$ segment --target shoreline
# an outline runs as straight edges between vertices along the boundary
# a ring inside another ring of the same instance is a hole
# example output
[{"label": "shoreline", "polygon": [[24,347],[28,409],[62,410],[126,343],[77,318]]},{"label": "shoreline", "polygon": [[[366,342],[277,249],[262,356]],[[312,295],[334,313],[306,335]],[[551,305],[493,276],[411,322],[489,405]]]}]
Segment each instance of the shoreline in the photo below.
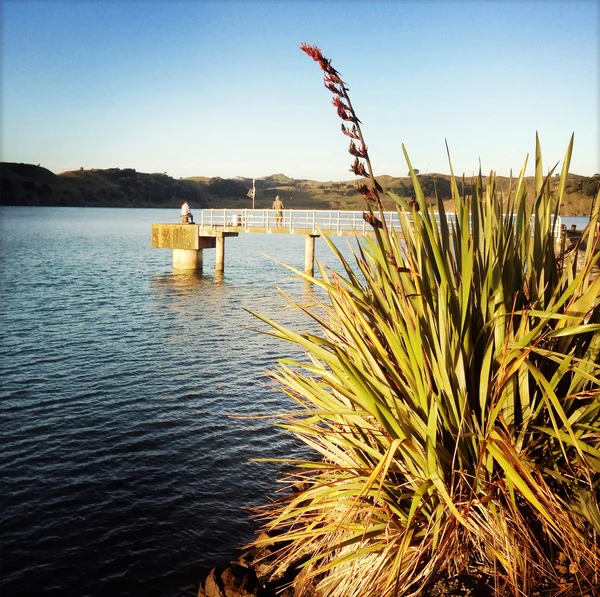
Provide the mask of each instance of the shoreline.
[{"label": "shoreline", "polygon": [[[170,205],[159,206],[127,205],[53,205],[49,204],[39,205],[38,204],[32,205],[0,203],[0,208],[57,208],[80,209],[112,209],[145,210],[149,209],[160,210],[177,210],[177,217],[173,216],[175,221],[178,217],[180,206],[174,207]],[[251,207],[245,207],[238,205],[226,205],[228,206],[208,207],[196,207],[194,211],[201,211],[204,209],[218,209],[237,210],[241,211],[251,209]],[[565,218],[571,218],[586,219],[589,221],[590,215],[578,213],[561,213],[558,217]],[[315,211],[337,211],[322,207],[311,208]],[[257,207],[256,210],[272,209],[270,206],[266,208]],[[300,211],[306,211],[306,209],[300,208],[291,208]],[[453,213],[450,210],[446,213]],[[355,212],[360,210],[351,210]]]}]

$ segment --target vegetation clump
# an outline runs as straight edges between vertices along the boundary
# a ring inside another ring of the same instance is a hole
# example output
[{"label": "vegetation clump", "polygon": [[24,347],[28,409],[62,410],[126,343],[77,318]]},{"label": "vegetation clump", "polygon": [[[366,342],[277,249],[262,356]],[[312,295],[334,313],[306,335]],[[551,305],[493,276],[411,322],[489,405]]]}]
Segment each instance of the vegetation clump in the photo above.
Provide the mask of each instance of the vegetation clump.
[{"label": "vegetation clump", "polygon": [[459,182],[450,176],[455,215],[449,218],[439,197],[436,212],[427,204],[419,180],[405,152],[419,209],[396,196],[402,233],[389,228],[383,216],[381,187],[374,176],[363,135],[344,82],[318,48],[302,45],[302,49],[320,64],[350,144],[353,172],[365,180],[357,186],[366,203],[364,218],[372,225],[374,237],[358,247],[352,264],[328,241],[344,272],[339,274],[319,265],[320,277],[307,278],[326,292],[326,300],[313,306],[298,305],[318,326],[320,333],[300,333],[257,315],[270,326],[269,334],[303,348],[309,360],[281,359],[271,376],[299,408],[281,417],[278,423],[315,451],[315,459],[287,461],[294,469],[285,480],[298,488],[260,511],[266,522],[255,546],[275,545],[279,570],[304,560],[302,582],[310,577],[322,595],[354,597],[424,595],[439,576],[458,578],[474,569],[484,576],[491,595],[530,596],[543,589],[545,595],[592,595],[600,591],[600,304],[600,277],[590,275],[597,259],[598,195],[584,237],[588,243],[583,264],[578,268],[571,254],[556,254],[557,216],[565,190],[573,140],[569,144],[557,186],[551,184],[552,171],[544,177],[540,145],[536,139],[534,198],[529,204],[523,169],[506,196],[499,192],[492,172],[484,189],[482,173],[471,181],[468,195],[459,191]]}]

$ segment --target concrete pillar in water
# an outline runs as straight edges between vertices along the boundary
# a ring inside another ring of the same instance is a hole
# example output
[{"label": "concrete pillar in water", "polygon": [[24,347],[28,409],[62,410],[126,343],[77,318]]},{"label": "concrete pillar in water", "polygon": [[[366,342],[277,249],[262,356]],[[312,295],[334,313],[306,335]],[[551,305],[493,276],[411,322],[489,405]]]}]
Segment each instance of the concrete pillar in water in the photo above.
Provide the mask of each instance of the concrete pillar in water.
[{"label": "concrete pillar in water", "polygon": [[173,249],[173,268],[183,270],[195,270],[202,271],[203,261],[203,253],[202,249],[194,250],[196,249]]},{"label": "concrete pillar in water", "polygon": [[314,276],[314,266],[315,244],[315,236],[311,235],[307,235],[305,238],[305,262],[304,269],[305,273],[311,276]]},{"label": "concrete pillar in water", "polygon": [[215,268],[215,272],[224,272],[225,250],[225,236],[217,236],[216,239],[216,245]]}]

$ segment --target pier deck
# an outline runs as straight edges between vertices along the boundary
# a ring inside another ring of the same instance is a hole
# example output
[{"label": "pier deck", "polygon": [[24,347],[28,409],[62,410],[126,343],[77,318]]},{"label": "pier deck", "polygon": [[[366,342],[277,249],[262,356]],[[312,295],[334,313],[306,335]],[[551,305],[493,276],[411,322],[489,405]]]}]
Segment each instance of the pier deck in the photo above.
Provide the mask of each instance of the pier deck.
[{"label": "pier deck", "polygon": [[[247,233],[262,234],[292,234],[304,236],[306,240],[305,249],[305,272],[314,275],[314,247],[315,239],[323,234],[330,236],[373,236],[372,226],[364,220],[362,211],[320,210],[282,210],[279,222],[274,209],[205,209],[195,211],[194,217],[196,221],[194,224],[152,224],[152,248],[169,248],[173,250],[173,266],[177,269],[202,269],[202,249],[217,249],[215,264],[216,271],[223,271],[225,256],[225,238]],[[401,234],[398,212],[385,212],[383,216],[388,227]],[[557,226],[557,244],[560,239],[561,224],[559,219]],[[446,216],[451,225],[455,215],[449,212]],[[412,213],[406,212],[410,224]]]}]

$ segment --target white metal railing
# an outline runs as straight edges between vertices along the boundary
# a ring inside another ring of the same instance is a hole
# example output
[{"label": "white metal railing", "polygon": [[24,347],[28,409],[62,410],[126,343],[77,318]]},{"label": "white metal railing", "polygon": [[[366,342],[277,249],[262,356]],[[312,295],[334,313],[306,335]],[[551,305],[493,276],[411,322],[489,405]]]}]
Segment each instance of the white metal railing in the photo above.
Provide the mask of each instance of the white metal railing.
[{"label": "white metal railing", "polygon": [[[257,228],[264,229],[268,232],[278,227],[287,229],[291,232],[309,230],[317,235],[318,229],[333,233],[341,234],[351,232],[363,235],[369,232],[372,228],[363,218],[362,211],[316,210],[291,209],[281,210],[281,219],[277,221],[277,211],[272,209],[203,209],[195,217],[195,222],[203,227],[241,228],[247,231]],[[399,221],[397,212],[385,212],[386,223],[391,227],[399,228]]]},{"label": "white metal railing", "polygon": [[[353,233],[364,235],[372,230],[371,226],[364,220],[362,211],[291,209],[281,210],[281,220],[277,221],[276,210],[270,209],[202,209],[195,217],[196,223],[203,227],[211,228],[216,227],[228,229],[251,231],[257,228],[265,230],[269,232],[277,227],[287,229],[291,232],[308,230],[312,233],[318,234],[318,229],[325,231],[329,234],[336,234]],[[394,212],[383,212],[388,227],[398,229],[400,228],[398,213]],[[559,216],[555,230],[555,241],[559,241],[561,237],[561,220]],[[452,213],[445,214],[451,227],[456,220],[456,214]],[[410,223],[412,214],[406,211],[406,215]],[[436,217],[439,223],[439,217],[436,213]],[[531,225],[533,231],[533,221]]]}]

